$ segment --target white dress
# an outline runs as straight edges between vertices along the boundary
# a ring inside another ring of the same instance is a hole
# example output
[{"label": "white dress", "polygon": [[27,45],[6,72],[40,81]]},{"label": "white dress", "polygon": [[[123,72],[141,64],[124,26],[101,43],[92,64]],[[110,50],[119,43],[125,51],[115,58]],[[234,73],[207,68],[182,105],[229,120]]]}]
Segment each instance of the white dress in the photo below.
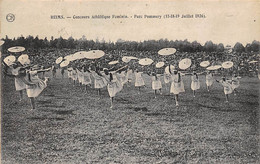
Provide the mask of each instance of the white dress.
[{"label": "white dress", "polygon": [[72,71],[73,69],[71,67],[67,69],[68,77],[69,78],[73,79],[72,78]]},{"label": "white dress", "polygon": [[[96,72],[92,71],[92,75],[94,79],[94,88],[99,89],[105,87],[107,84],[107,82],[105,78],[97,74]],[[104,75],[103,73],[102,75]]]},{"label": "white dress", "polygon": [[191,85],[191,89],[194,90],[198,90],[200,88],[200,84],[199,79],[195,76],[197,75],[192,75],[191,78],[191,82],[192,80]]},{"label": "white dress", "polygon": [[172,74],[171,77],[171,84],[170,93],[177,94],[182,93],[180,92],[185,92],[183,80],[182,82],[182,76],[180,73],[180,79],[178,79],[178,74]]},{"label": "white dress", "polygon": [[[26,85],[23,81],[21,77],[15,76],[14,80],[15,78],[15,85],[16,91],[20,91],[26,89]],[[20,68],[19,67],[15,69],[14,68],[10,68],[12,74],[14,75],[18,75],[18,72]]]},{"label": "white dress", "polygon": [[240,85],[240,83],[237,77],[232,77],[232,88],[233,90],[239,87]]},{"label": "white dress", "polygon": [[131,82],[133,78],[133,72],[130,68],[128,71],[127,69],[127,75],[126,73],[127,81]]},{"label": "white dress", "polygon": [[116,73],[112,73],[112,77],[114,78],[110,81],[110,73],[109,75],[105,75],[105,79],[106,79],[108,83],[107,87],[108,91],[110,97],[114,97],[118,92],[122,90],[123,87],[120,81],[118,80],[116,75],[114,74]]},{"label": "white dress", "polygon": [[80,84],[81,83],[82,85],[83,77],[83,73],[79,70],[77,68],[77,78]]},{"label": "white dress", "polygon": [[71,76],[72,80],[76,81],[78,77],[77,76],[77,71],[73,69],[71,72]]},{"label": "white dress", "polygon": [[171,74],[167,73],[164,73],[164,81],[166,84],[170,82],[171,80]]},{"label": "white dress", "polygon": [[123,86],[128,80],[124,71],[123,71],[119,74],[118,75],[118,79],[121,83]]},{"label": "white dress", "polygon": [[158,90],[162,88],[162,85],[160,80],[157,76],[157,78],[154,76],[152,76],[152,89],[154,90]]},{"label": "white dress", "polygon": [[83,76],[82,83],[83,85],[87,85],[91,84],[91,76],[90,78],[91,74],[90,72],[86,71],[87,72],[82,72]]},{"label": "white dress", "polygon": [[135,72],[135,78],[136,76],[135,81],[135,86],[138,87],[146,85],[145,84],[143,78],[142,77],[142,73],[144,72]]},{"label": "white dress", "polygon": [[207,86],[211,86],[213,83],[213,79],[214,81],[212,74],[210,73],[211,74],[206,74],[206,84]]},{"label": "white dress", "polygon": [[26,89],[26,85],[22,80],[20,77],[15,77],[15,85],[16,91],[20,91]]},{"label": "white dress", "polygon": [[27,84],[26,87],[26,89],[28,97],[38,97],[38,96],[47,86],[46,81],[44,81],[38,77],[37,72],[38,71],[29,71],[29,73],[27,75],[26,80],[31,84]]},{"label": "white dress", "polygon": [[226,81],[221,80],[220,82],[224,88],[224,93],[227,94],[231,94],[233,92],[232,85],[230,80],[226,80]]}]

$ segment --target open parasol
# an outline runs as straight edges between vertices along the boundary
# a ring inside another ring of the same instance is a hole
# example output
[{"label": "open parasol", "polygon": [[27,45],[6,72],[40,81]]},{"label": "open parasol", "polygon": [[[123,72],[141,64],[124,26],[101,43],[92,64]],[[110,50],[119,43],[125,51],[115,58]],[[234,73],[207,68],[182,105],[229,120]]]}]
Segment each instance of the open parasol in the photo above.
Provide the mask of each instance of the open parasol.
[{"label": "open parasol", "polygon": [[219,65],[213,65],[215,66],[210,66],[205,69],[209,70],[216,70],[221,68],[223,66]]},{"label": "open parasol", "polygon": [[184,70],[190,67],[191,65],[191,59],[187,58],[183,59],[179,62],[179,68],[183,70]]},{"label": "open parasol", "polygon": [[85,57],[88,53],[87,51],[78,51],[80,52],[75,52],[77,53],[73,54],[73,57],[75,60],[80,59],[84,59]]},{"label": "open parasol", "polygon": [[20,46],[16,46],[14,47],[8,48],[8,51],[11,52],[21,52],[25,50],[25,48]]},{"label": "open parasol", "polygon": [[165,48],[158,51],[158,53],[159,55],[166,56],[174,54],[176,51],[176,49],[174,48]]},{"label": "open parasol", "polygon": [[206,67],[210,65],[210,62],[208,61],[202,61],[200,64],[201,67]]},{"label": "open parasol", "polygon": [[156,64],[156,68],[160,68],[164,66],[165,63],[163,62],[159,62]]},{"label": "open parasol", "polygon": [[57,63],[55,64],[60,64],[62,62],[63,58],[64,57],[60,57],[58,58],[57,58],[55,62]]},{"label": "open parasol", "polygon": [[112,61],[107,64],[112,65],[119,63],[119,61]]},{"label": "open parasol", "polygon": [[16,60],[16,57],[12,55],[8,56],[3,60],[4,62],[5,63],[9,66],[13,64]]},{"label": "open parasol", "polygon": [[226,69],[228,69],[232,67],[233,66],[233,62],[231,61],[227,61],[223,63],[222,62],[222,67]]},{"label": "open parasol", "polygon": [[247,63],[249,63],[250,64],[259,62],[254,60]]},{"label": "open parasol", "polygon": [[153,60],[149,58],[144,58],[139,60],[139,64],[145,66],[145,65],[149,65],[153,63]]},{"label": "open parasol", "polygon": [[60,63],[60,67],[65,67],[69,65],[70,61],[66,60]]},{"label": "open parasol", "polygon": [[85,58],[90,59],[96,59],[100,58],[106,54],[102,51],[100,50],[90,50],[92,51],[88,51],[84,56]]}]

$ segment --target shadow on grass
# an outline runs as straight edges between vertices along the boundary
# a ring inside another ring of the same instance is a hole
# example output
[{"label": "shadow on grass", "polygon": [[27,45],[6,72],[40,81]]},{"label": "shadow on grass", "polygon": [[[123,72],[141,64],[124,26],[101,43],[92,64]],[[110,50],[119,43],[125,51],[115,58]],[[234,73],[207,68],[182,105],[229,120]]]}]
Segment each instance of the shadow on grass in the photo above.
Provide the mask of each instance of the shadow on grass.
[{"label": "shadow on grass", "polygon": [[63,118],[53,118],[39,117],[31,117],[26,119],[37,121],[51,120],[59,121],[66,120]]}]

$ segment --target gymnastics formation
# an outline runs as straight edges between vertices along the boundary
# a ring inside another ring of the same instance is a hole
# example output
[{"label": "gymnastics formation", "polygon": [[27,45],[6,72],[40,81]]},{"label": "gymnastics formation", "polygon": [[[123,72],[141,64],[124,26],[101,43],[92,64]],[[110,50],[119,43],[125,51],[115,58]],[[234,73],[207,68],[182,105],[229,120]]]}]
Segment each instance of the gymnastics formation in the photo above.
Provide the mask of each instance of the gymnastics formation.
[{"label": "gymnastics formation", "polygon": [[[32,109],[36,109],[35,100],[47,86],[48,77],[44,77],[44,73],[51,70],[55,79],[57,70],[59,67],[63,78],[66,70],[67,70],[68,78],[72,80],[74,85],[79,84],[85,87],[86,92],[91,87],[96,89],[99,96],[102,88],[107,88],[107,89],[111,102],[110,108],[113,108],[114,104],[114,98],[119,92],[123,90],[124,85],[132,83],[134,79],[134,84],[138,89],[138,94],[140,94],[142,87],[146,86],[143,76],[146,73],[151,79],[152,89],[154,92],[155,99],[158,94],[162,94],[162,82],[160,77],[162,77],[165,84],[170,84],[169,93],[173,94],[174,96],[176,106],[179,106],[179,95],[185,91],[184,81],[183,77],[189,75],[191,78],[191,82],[190,87],[193,92],[193,97],[196,97],[196,91],[202,86],[199,76],[204,75],[206,80],[204,84],[207,86],[207,91],[209,92],[212,85],[216,82],[223,86],[224,95],[227,103],[229,100],[229,95],[233,93],[237,95],[237,89],[240,85],[239,80],[240,78],[235,72],[230,79],[224,76],[220,79],[215,79],[214,74],[218,69],[228,69],[232,68],[234,63],[231,61],[226,61],[219,65],[214,64],[210,61],[206,61],[200,62],[200,66],[204,70],[197,73],[197,69],[191,59],[187,58],[182,59],[178,62],[174,61],[161,60],[156,62],[150,58],[144,58],[140,59],[133,56],[124,56],[120,59],[108,62],[106,66],[98,65],[98,60],[106,54],[102,50],[81,51],[65,56],[60,56],[51,67],[46,68],[31,64],[29,56],[21,53],[25,50],[23,47],[12,47],[7,50],[13,54],[8,56],[3,60],[4,68],[4,74],[8,76],[14,77],[16,91],[20,92],[20,102],[23,98],[23,91],[26,90],[27,95],[30,99]],[[177,49],[172,48],[165,48],[158,51],[158,55],[162,57],[162,59],[167,59],[167,56],[174,55]],[[81,65],[76,64],[75,61],[81,61]],[[86,58],[88,62],[85,61]]]}]

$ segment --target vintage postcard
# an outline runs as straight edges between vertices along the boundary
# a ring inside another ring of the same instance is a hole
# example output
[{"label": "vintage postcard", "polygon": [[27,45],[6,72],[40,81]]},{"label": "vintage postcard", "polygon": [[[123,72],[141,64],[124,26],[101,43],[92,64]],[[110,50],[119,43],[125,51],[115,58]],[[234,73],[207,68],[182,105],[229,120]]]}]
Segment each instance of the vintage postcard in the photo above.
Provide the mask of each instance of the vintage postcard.
[{"label": "vintage postcard", "polygon": [[66,0],[0,0],[1,94],[1,164],[12,164],[57,163],[61,164],[86,163],[116,164],[153,163],[169,164],[174,163],[259,163],[259,133],[260,51],[260,0],[182,0],[125,1],[115,0],[108,1]]}]

